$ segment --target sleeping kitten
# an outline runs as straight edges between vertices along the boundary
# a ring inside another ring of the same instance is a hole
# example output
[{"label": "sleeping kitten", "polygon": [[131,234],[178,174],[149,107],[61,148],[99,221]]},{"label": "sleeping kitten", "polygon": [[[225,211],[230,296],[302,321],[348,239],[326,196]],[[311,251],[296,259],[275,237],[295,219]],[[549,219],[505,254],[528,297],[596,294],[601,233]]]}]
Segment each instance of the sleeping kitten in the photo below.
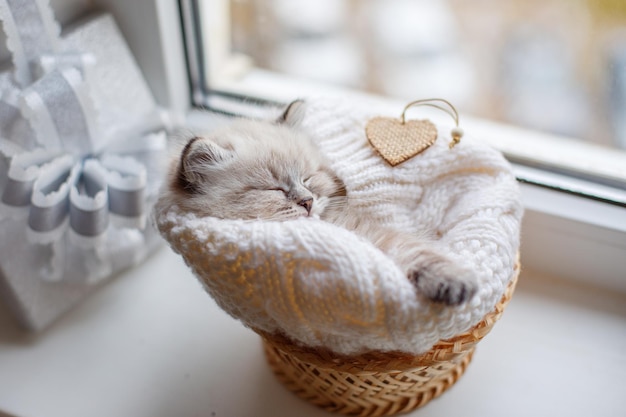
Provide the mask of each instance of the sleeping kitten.
[{"label": "sleeping kitten", "polygon": [[238,120],[208,136],[195,137],[188,141],[170,169],[169,186],[165,193],[181,208],[201,216],[209,216],[227,219],[257,219],[282,221],[304,217],[316,217],[352,231],[366,238],[394,260],[421,294],[433,301],[455,306],[469,300],[476,291],[476,281],[474,276],[437,251],[433,244],[423,237],[375,226],[364,216],[346,210],[347,193],[343,183],[330,168],[328,163],[307,135],[298,128],[303,114],[301,101],[292,102],[276,122]]}]

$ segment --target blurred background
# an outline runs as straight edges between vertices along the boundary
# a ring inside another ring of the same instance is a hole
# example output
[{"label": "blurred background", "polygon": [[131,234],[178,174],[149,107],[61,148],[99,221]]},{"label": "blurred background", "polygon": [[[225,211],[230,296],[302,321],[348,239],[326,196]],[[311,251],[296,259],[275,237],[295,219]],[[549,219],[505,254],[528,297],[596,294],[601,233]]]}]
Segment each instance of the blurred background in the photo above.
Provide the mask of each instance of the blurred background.
[{"label": "blurred background", "polygon": [[235,50],[252,58],[256,66],[294,75],[408,100],[433,97],[448,98],[464,113],[589,141],[601,145],[626,149],[626,0],[231,0],[232,43]]}]

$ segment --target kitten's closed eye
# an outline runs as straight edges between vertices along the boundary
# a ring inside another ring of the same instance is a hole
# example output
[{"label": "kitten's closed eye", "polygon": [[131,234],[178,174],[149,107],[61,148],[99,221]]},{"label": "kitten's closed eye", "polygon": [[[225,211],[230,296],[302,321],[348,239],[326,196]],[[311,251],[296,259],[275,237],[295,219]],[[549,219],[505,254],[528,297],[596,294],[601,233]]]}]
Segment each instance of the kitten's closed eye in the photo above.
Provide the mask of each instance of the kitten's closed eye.
[{"label": "kitten's closed eye", "polygon": [[282,193],[286,198],[288,195],[288,190],[287,190],[283,188],[268,188],[267,191],[278,192]]}]

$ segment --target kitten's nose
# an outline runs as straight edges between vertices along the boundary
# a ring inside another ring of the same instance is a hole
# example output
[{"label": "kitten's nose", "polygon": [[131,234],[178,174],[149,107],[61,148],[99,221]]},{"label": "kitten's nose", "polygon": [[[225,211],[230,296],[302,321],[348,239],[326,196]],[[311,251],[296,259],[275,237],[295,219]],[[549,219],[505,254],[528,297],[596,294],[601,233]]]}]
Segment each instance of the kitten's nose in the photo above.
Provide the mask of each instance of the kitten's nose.
[{"label": "kitten's nose", "polygon": [[309,197],[305,197],[305,198],[300,199],[297,204],[305,208],[306,209],[308,214],[310,214],[312,207],[313,202],[313,198]]}]

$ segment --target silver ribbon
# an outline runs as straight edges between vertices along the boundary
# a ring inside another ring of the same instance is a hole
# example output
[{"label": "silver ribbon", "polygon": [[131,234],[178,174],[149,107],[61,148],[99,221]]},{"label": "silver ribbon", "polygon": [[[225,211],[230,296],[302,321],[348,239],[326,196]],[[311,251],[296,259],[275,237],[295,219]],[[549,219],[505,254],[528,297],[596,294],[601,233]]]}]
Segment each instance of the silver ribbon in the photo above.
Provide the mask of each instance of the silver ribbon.
[{"label": "silver ribbon", "polygon": [[28,224],[32,231],[46,233],[57,230],[64,223],[68,209],[69,195],[72,185],[80,174],[79,167],[75,166],[72,157],[68,155],[64,155],[43,167],[33,185],[33,189],[31,199],[31,206],[29,211]]},{"label": "silver ribbon", "polygon": [[25,87],[32,83],[35,79],[32,65],[41,55],[59,52],[59,38],[60,28],[55,21],[47,0],[0,0],[0,20],[2,20],[7,39],[7,47],[12,54],[14,66],[14,78],[19,86]]},{"label": "silver ribbon", "polygon": [[63,149],[67,152],[82,155],[91,153],[94,149],[94,143],[97,139],[97,131],[95,117],[95,111],[86,91],[87,87],[79,71],[73,68],[68,68],[60,71],[56,69],[46,75],[22,93],[22,110],[38,134],[38,139],[42,146],[48,149]]},{"label": "silver ribbon", "polygon": [[62,154],[58,151],[50,151],[43,149],[38,149],[32,152],[26,152],[15,154],[11,159],[7,182],[3,191],[1,201],[5,204],[18,207],[26,207],[30,204],[35,180],[40,176],[40,167],[54,159]]}]

